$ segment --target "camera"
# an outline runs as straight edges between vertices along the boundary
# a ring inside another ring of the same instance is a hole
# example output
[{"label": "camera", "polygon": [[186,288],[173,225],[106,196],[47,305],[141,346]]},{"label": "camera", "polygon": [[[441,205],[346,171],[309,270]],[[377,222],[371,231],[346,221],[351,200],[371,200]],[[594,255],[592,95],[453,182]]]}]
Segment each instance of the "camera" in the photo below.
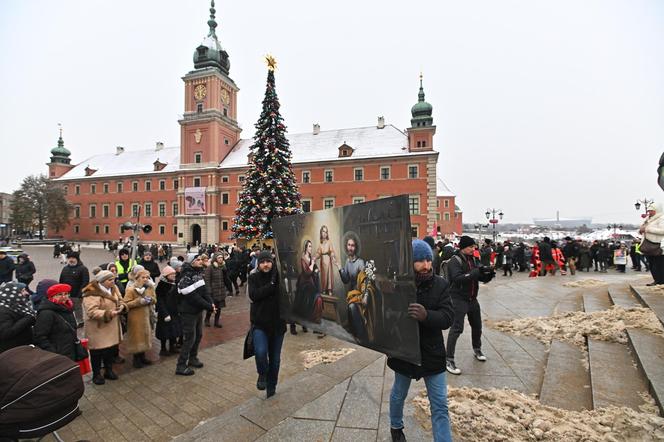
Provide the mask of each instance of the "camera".
[{"label": "camera", "polygon": [[479,281],[482,282],[487,283],[489,282],[495,277],[496,273],[493,267],[483,265],[483,266],[479,267],[480,272]]}]

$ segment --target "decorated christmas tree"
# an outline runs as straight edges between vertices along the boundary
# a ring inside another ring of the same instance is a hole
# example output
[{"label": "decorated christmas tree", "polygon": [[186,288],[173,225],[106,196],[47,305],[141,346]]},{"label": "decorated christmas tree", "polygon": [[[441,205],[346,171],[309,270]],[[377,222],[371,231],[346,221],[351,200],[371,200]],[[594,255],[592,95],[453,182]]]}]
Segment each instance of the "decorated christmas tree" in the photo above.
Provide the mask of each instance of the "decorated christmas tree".
[{"label": "decorated christmas tree", "polygon": [[256,130],[250,156],[251,160],[246,176],[232,227],[233,238],[258,239],[272,238],[271,222],[274,218],[302,212],[300,199],[301,195],[296,184],[291,162],[291,155],[289,143],[285,135],[286,129],[279,111],[280,106],[276,92],[274,72],[276,65],[275,59],[268,55],[266,59],[268,70],[267,84],[262,112],[255,126]]}]

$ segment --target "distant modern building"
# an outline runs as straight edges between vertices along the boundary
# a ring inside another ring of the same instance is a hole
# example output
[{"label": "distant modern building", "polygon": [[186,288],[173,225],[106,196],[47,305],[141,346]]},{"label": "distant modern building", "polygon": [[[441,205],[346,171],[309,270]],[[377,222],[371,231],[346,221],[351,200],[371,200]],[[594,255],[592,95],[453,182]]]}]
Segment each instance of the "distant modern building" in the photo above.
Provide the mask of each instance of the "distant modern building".
[{"label": "distant modern building", "polygon": [[[93,156],[77,164],[72,164],[61,134],[49,164],[49,177],[64,187],[68,201],[74,206],[73,219],[63,233],[65,238],[75,240],[114,240],[121,236],[121,224],[140,214],[141,222],[152,224],[152,232],[141,237],[146,241],[189,243],[225,243],[231,241],[231,227],[250,160],[253,133],[243,139],[237,119],[238,87],[229,74],[230,64],[228,54],[219,43],[216,33],[215,9],[210,8],[209,34],[194,51],[194,69],[184,76],[184,115],[178,122],[181,129],[180,146],[166,147],[158,141],[153,149],[130,151],[118,146],[114,152]],[[408,195],[413,236],[421,237],[438,229],[441,236],[461,233],[462,212],[455,202],[455,196],[436,173],[439,152],[433,148],[436,127],[433,123],[431,104],[426,102],[421,77],[418,100],[411,110],[411,126],[403,131],[378,117],[376,125],[366,127],[326,130],[314,123],[312,132],[287,135],[291,147],[293,168],[301,194],[304,211],[319,210],[404,194]]]},{"label": "distant modern building", "polygon": [[561,218],[557,212],[556,218],[534,218],[533,220],[535,225],[543,227],[564,228],[574,228],[584,226],[584,225],[588,227],[592,224],[592,218]]},{"label": "distant modern building", "polygon": [[11,235],[11,210],[12,194],[4,193],[0,193],[0,237],[6,237]]}]

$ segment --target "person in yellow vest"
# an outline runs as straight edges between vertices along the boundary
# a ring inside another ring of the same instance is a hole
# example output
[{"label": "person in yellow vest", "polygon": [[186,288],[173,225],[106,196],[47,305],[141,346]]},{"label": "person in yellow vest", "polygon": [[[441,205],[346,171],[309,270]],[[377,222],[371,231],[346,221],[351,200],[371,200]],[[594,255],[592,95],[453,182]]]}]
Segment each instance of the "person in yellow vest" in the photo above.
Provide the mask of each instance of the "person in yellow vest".
[{"label": "person in yellow vest", "polygon": [[118,260],[115,261],[115,265],[117,269],[118,275],[118,279],[125,287],[129,279],[128,276],[133,267],[136,265],[136,260],[130,259],[129,250],[122,248],[118,255]]}]

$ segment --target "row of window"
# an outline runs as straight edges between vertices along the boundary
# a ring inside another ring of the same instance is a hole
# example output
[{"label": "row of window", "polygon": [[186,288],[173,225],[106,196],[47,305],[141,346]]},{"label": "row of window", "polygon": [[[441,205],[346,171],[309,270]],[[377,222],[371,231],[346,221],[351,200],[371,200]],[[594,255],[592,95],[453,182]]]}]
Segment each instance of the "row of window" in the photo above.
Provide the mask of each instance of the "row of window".
[{"label": "row of window", "polygon": [[[143,203],[143,211],[139,214],[146,217],[153,217],[153,205],[151,202]],[[170,216],[167,212],[167,203],[157,203],[157,215],[160,217]],[[102,218],[107,218],[110,216],[111,204],[101,204],[101,214]],[[88,214],[89,218],[97,218],[97,204],[90,204],[88,207]],[[124,216],[124,203],[117,203],[115,206],[115,216],[120,217]],[[137,217],[141,208],[141,204],[137,203],[131,203],[131,216]],[[171,215],[174,216],[178,215],[179,206],[177,202],[173,202],[171,208]],[[81,206],[77,205],[74,208],[74,218],[81,218]]]},{"label": "row of window", "polygon": [[[379,180],[387,180],[391,179],[391,166],[381,166],[379,173]],[[419,178],[419,169],[418,165],[408,165],[408,179],[415,179]],[[353,175],[355,181],[363,181],[365,176],[363,167],[354,168]],[[334,169],[325,169],[324,174],[323,181],[327,183],[334,182]],[[301,183],[311,183],[311,171],[306,170],[301,172]]]},{"label": "row of window", "polygon": [[[110,234],[110,225],[104,225],[102,226],[98,225],[94,225],[94,234],[101,234],[103,227],[103,234]],[[157,231],[159,235],[166,235],[166,225],[162,225],[157,226]],[[79,234],[80,232],[80,225],[76,224],[73,227],[74,233]],[[173,235],[177,235],[178,232],[177,225],[173,224],[172,229]],[[121,234],[126,233],[122,229],[122,223],[118,227],[117,232]]]},{"label": "row of window", "polygon": [[[178,179],[172,179],[172,189],[167,189],[166,184],[166,180],[159,180],[157,184],[158,191],[173,190],[177,190],[179,187],[179,183]],[[141,191],[152,191],[152,180],[145,180]],[[116,193],[124,193],[124,182],[115,182],[115,187]],[[101,193],[106,194],[110,193],[110,183],[103,183],[101,187]],[[139,181],[131,181],[131,192],[139,192]],[[97,183],[91,183],[89,191],[90,194],[97,194]],[[81,195],[81,185],[74,185],[74,195]],[[68,194],[68,185],[63,187],[65,194]]]}]

